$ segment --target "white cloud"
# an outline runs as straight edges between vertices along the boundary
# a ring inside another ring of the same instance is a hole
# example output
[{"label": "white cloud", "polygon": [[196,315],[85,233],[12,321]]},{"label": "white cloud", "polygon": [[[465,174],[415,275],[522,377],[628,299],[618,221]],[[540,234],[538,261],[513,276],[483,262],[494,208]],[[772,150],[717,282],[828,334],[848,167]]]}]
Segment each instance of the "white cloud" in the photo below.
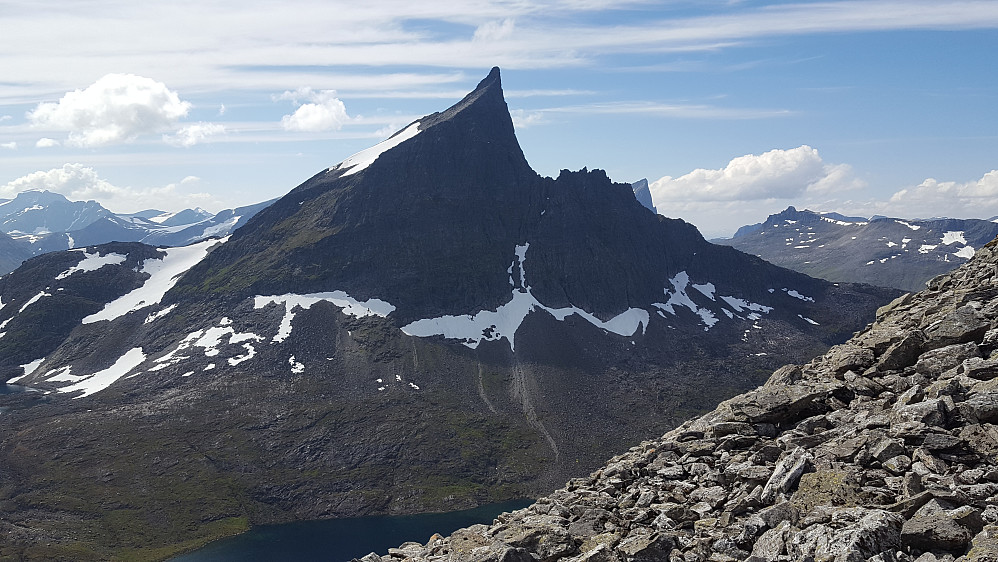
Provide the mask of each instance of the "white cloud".
[{"label": "white cloud", "polygon": [[32,125],[41,129],[70,132],[66,143],[74,146],[87,147],[102,146],[130,141],[144,134],[159,132],[173,127],[176,122],[190,112],[191,104],[181,100],[176,92],[172,91],[164,84],[151,79],[131,74],[107,74],[85,89],[68,92],[57,102],[41,103],[32,111],[27,116]]},{"label": "white cloud", "polygon": [[186,207],[216,205],[214,199],[209,193],[189,191],[199,186],[200,180],[195,176],[189,176],[177,183],[141,189],[117,186],[99,176],[94,169],[78,163],[67,163],[61,167],[43,171],[37,171],[11,181],[4,185],[0,185],[0,198],[13,198],[17,193],[28,190],[45,190],[59,193],[72,200],[96,200],[113,211],[122,212],[133,212],[149,208],[165,208],[178,211]]},{"label": "white cloud", "polygon": [[324,90],[316,91],[305,86],[294,91],[286,91],[274,99],[289,100],[297,104],[303,99],[309,101],[298,106],[293,114],[283,116],[282,125],[286,130],[293,131],[315,132],[339,130],[350,118],[342,101],[337,98],[335,90]]},{"label": "white cloud", "polygon": [[971,216],[989,216],[998,214],[998,170],[993,170],[986,173],[979,179],[965,182],[939,181],[930,177],[917,186],[899,190],[891,196],[887,206],[894,215],[909,218],[927,218],[925,214],[927,210],[934,216],[964,217]]},{"label": "white cloud", "polygon": [[511,110],[510,113],[514,126],[517,130],[521,130],[537,124],[543,123],[545,119],[543,112],[531,111],[530,112],[520,109],[515,110]]},{"label": "white cloud", "polygon": [[512,35],[515,25],[514,20],[509,18],[498,21],[491,21],[477,27],[473,36],[473,41],[482,42],[494,42],[507,38]]},{"label": "white cloud", "polygon": [[226,133],[226,128],[220,124],[204,122],[199,122],[182,128],[172,135],[163,135],[163,140],[169,144],[176,146],[189,147],[204,141],[212,136]]},{"label": "white cloud", "polygon": [[16,142],[13,141],[9,142],[0,144],[0,148],[2,148],[12,150],[16,150],[18,146]]},{"label": "white cloud", "polygon": [[35,145],[38,148],[49,148],[58,146],[61,144],[57,140],[45,137],[38,140]]},{"label": "white cloud", "polygon": [[656,206],[668,207],[669,202],[682,201],[733,201],[779,199],[791,199],[809,193],[828,193],[861,187],[862,183],[852,176],[851,168],[846,165],[831,165],[824,163],[817,150],[806,145],[788,150],[775,149],[759,155],[747,155],[735,158],[722,169],[698,169],[679,177],[664,176],[649,185]]}]

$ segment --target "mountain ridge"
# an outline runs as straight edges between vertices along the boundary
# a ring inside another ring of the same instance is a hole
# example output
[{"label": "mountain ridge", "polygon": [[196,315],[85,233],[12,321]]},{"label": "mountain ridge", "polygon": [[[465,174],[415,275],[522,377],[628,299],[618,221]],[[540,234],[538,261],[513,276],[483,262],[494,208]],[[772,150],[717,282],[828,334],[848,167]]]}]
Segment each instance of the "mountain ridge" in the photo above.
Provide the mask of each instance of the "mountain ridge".
[{"label": "mountain ridge", "polygon": [[946,272],[967,261],[975,251],[998,235],[998,223],[976,219],[903,219],[884,217],[868,219],[805,210],[799,211],[792,206],[779,213],[770,215],[765,222],[741,227],[732,239],[715,241],[759,256],[775,264],[832,281],[868,283],[911,291],[920,290],[929,279]]},{"label": "mountain ridge", "polygon": [[[543,178],[530,169],[516,140],[497,69],[455,107],[412,123],[390,139],[316,174],[227,237],[178,248],[93,246],[36,257],[0,282],[0,346],[0,377],[39,391],[0,397],[0,490],[0,555],[77,559],[173,552],[253,525],[306,519],[455,509],[548,491],[627,445],[662,431],[758,382],[781,363],[805,361],[862,327],[897,291],[811,279],[730,248],[711,245],[689,223],[654,215],[637,201],[629,184],[612,182],[602,170],[562,171],[558,178]],[[61,335],[44,351],[23,327],[33,324]]]}]

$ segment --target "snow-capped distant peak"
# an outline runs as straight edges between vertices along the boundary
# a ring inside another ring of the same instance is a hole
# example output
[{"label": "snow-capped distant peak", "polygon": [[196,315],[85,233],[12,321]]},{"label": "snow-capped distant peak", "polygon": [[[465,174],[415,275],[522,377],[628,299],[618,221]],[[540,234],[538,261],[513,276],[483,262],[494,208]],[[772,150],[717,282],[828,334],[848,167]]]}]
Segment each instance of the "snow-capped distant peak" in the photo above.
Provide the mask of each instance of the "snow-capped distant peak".
[{"label": "snow-capped distant peak", "polygon": [[383,153],[416,136],[420,131],[419,126],[420,122],[414,122],[405,129],[399,132],[393,136],[367,149],[361,151],[349,157],[339,164],[329,170],[344,170],[343,176],[351,175],[359,172],[365,169],[369,166]]}]

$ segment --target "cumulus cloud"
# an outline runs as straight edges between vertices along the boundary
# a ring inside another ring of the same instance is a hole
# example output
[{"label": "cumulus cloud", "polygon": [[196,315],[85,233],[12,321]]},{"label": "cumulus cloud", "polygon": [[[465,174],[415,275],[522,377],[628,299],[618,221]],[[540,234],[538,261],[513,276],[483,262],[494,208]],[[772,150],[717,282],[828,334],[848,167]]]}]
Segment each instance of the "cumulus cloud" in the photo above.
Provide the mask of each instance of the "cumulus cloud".
[{"label": "cumulus cloud", "polygon": [[843,164],[833,165],[824,162],[815,148],[805,145],[789,150],[776,149],[759,155],[747,155],[735,158],[722,169],[697,169],[679,177],[666,176],[651,183],[650,189],[656,205],[665,205],[677,201],[733,201],[779,199],[791,199],[809,193],[826,193],[861,187],[862,183],[852,175],[851,167]]},{"label": "cumulus cloud", "polygon": [[998,215],[998,170],[993,170],[986,173],[979,179],[965,182],[945,181],[929,178],[914,187],[902,189],[894,193],[889,200],[889,208],[899,216],[905,216],[910,218],[925,217],[928,210],[933,216],[965,217],[969,216]]},{"label": "cumulus cloud", "polygon": [[[304,86],[294,91],[286,91],[275,98],[279,100],[290,100],[298,106],[293,114],[283,116],[282,125],[286,130],[293,131],[315,132],[339,130],[350,118],[342,101],[337,98],[335,90],[324,90],[316,91]],[[307,104],[301,101],[307,99]]]},{"label": "cumulus cloud", "polygon": [[159,208],[168,207],[172,210],[180,210],[185,207],[211,205],[214,201],[209,193],[190,191],[199,186],[200,180],[194,176],[188,176],[178,183],[141,189],[117,186],[99,176],[93,168],[77,163],[67,163],[61,167],[43,171],[37,171],[11,181],[4,185],[0,185],[0,198],[13,198],[19,192],[30,190],[45,190],[61,194],[72,200],[95,200],[114,211],[123,212],[133,212],[148,208]]},{"label": "cumulus cloud", "polygon": [[57,140],[45,137],[38,140],[35,145],[38,148],[49,148],[58,146],[61,144]]},{"label": "cumulus cloud", "polygon": [[18,146],[16,142],[13,141],[9,142],[0,144],[0,148],[2,148],[12,150],[16,150]]},{"label": "cumulus cloud", "polygon": [[193,146],[204,141],[210,137],[227,132],[224,126],[217,123],[199,122],[182,128],[172,135],[163,135],[164,141],[171,145],[185,147]]},{"label": "cumulus cloud", "polygon": [[179,119],[187,115],[191,108],[191,104],[180,99],[179,95],[164,84],[151,79],[131,74],[108,74],[86,88],[66,93],[58,102],[41,103],[26,115],[33,126],[44,129],[69,132],[67,143],[74,146],[93,147],[128,142],[144,134],[160,132],[172,128]]}]

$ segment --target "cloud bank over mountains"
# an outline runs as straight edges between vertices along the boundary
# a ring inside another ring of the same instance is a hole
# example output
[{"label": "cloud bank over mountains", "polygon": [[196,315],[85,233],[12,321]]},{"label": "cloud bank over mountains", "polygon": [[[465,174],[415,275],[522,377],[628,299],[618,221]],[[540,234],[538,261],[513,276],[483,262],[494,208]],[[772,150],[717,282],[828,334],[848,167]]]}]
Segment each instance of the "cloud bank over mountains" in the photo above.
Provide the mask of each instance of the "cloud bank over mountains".
[{"label": "cloud bank over mountains", "polygon": [[199,190],[202,182],[198,177],[188,176],[177,182],[158,187],[138,188],[117,186],[99,176],[93,168],[77,163],[68,163],[59,168],[30,173],[0,186],[0,198],[11,199],[21,192],[30,190],[49,191],[61,194],[72,200],[95,200],[115,212],[133,212],[153,208],[162,208],[166,201],[171,206],[191,207],[212,205],[216,199],[210,194]]},{"label": "cloud bank over mountains", "polygon": [[[803,145],[792,149],[775,149],[758,155],[750,154],[734,158],[722,169],[697,169],[678,177],[665,176],[648,184],[653,200],[661,215],[681,217],[699,226],[707,237],[729,237],[739,226],[756,222],[790,205],[821,212],[830,211],[859,216],[883,215],[910,218],[998,216],[998,170],[989,171],[980,179],[963,182],[927,179],[915,187],[899,189],[887,199],[857,198],[868,183],[856,176],[850,165],[826,163],[815,148]],[[712,227],[717,216],[728,216],[737,219],[722,228]],[[926,209],[931,209],[932,215],[926,216]]]}]

